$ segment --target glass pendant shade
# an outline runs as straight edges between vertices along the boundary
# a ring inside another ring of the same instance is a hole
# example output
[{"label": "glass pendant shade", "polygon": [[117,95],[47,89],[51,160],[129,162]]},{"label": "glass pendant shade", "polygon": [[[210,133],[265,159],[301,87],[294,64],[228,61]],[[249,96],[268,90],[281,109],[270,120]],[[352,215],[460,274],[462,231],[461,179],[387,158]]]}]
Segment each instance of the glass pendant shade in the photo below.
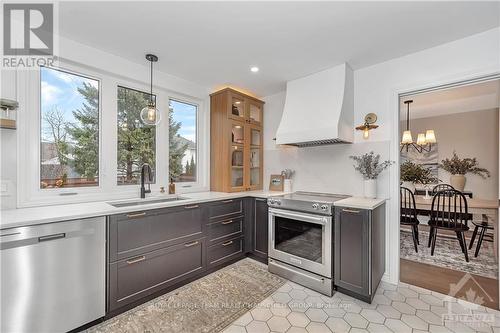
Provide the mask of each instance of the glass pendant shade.
[{"label": "glass pendant shade", "polygon": [[154,103],[149,103],[146,107],[141,110],[140,115],[142,122],[147,125],[158,125],[161,120],[161,115],[158,109],[157,110]]},{"label": "glass pendant shade", "polygon": [[142,109],[140,113],[140,117],[142,121],[145,125],[158,125],[161,120],[161,115],[158,109],[156,109],[156,106],[153,93],[153,63],[158,61],[158,56],[151,54],[146,54],[146,58],[150,63],[150,101],[146,107]]},{"label": "glass pendant shade", "polygon": [[419,133],[417,139],[417,145],[425,145],[426,143],[425,134],[421,133]]},{"label": "glass pendant shade", "polygon": [[438,142],[436,140],[436,139],[435,135],[434,130],[427,130],[425,135],[425,139],[426,143],[430,143],[430,144]]},{"label": "glass pendant shade", "polygon": [[409,144],[413,143],[413,140],[412,135],[410,130],[407,130],[403,132],[403,134],[401,143],[404,144]]}]

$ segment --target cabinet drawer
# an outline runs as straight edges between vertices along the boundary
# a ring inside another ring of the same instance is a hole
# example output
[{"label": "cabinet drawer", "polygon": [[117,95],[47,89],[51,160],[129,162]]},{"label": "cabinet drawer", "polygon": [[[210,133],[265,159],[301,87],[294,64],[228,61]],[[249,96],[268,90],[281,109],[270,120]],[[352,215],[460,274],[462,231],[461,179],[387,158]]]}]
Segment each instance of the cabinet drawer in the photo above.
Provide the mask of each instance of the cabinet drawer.
[{"label": "cabinet drawer", "polygon": [[147,252],[168,246],[185,242],[193,239],[202,237],[202,234],[204,225],[202,215],[202,211],[198,205],[183,206],[144,212],[136,212],[127,214],[123,214],[110,217],[109,234],[109,258],[111,262]]},{"label": "cabinet drawer", "polygon": [[229,216],[234,215],[241,215],[243,212],[243,203],[242,199],[230,199],[212,203],[208,208],[208,215],[210,220],[215,220],[222,219]]},{"label": "cabinet drawer", "polygon": [[221,221],[217,221],[212,223],[208,225],[208,230],[209,240],[211,243],[219,241],[223,239],[223,238],[239,236],[243,231],[243,215],[238,217],[225,219]]},{"label": "cabinet drawer", "polygon": [[109,265],[109,305],[110,311],[140,299],[155,292],[165,288],[191,276],[196,274],[204,268],[205,257],[203,239],[199,239],[187,243],[183,243],[129,258],[113,263]]},{"label": "cabinet drawer", "polygon": [[242,256],[244,252],[244,239],[242,236],[235,238],[222,242],[213,245],[208,248],[208,266],[214,266],[223,263],[236,258]]}]

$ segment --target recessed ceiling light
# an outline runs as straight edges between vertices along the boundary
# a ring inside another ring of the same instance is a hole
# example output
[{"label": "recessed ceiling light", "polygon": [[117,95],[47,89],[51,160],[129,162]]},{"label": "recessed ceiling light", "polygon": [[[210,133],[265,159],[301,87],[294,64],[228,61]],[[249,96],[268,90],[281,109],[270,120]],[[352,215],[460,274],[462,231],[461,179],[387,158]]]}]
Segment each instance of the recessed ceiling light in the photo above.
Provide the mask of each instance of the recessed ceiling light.
[{"label": "recessed ceiling light", "polygon": [[254,72],[255,73],[259,71],[259,68],[255,66],[254,66],[250,68],[251,72]]}]

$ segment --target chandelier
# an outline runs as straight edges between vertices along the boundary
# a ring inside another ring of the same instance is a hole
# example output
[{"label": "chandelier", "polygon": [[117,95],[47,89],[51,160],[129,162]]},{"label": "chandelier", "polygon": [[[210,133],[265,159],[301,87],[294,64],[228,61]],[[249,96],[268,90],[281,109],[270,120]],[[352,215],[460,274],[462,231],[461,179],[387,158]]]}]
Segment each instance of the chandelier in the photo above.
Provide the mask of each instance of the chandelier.
[{"label": "chandelier", "polygon": [[414,143],[413,138],[410,128],[410,118],[409,114],[410,110],[410,104],[413,103],[413,100],[407,100],[403,102],[407,105],[406,130],[403,132],[402,139],[400,144],[402,152],[405,148],[407,153],[411,147],[420,153],[425,152],[430,152],[432,148],[432,144],[437,143],[435,135],[434,130],[426,130],[426,133],[419,133],[417,136],[417,141]]}]

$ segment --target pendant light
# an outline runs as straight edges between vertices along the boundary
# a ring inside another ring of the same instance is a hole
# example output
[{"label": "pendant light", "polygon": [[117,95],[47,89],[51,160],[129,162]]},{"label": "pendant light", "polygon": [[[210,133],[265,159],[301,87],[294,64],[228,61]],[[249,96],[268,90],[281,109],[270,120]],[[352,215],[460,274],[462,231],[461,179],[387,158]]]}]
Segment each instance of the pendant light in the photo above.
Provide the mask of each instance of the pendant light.
[{"label": "pendant light", "polygon": [[154,100],[152,85],[153,87],[153,63],[158,61],[158,56],[151,54],[146,54],[146,58],[150,63],[150,100],[147,106],[142,109],[140,113],[140,117],[143,123],[147,125],[151,125],[151,126],[159,124],[161,119],[161,115],[159,111],[156,107],[155,98]]},{"label": "pendant light", "polygon": [[406,129],[403,133],[401,143],[401,151],[406,148],[407,153],[410,147],[412,147],[420,153],[425,152],[430,152],[432,148],[432,144],[437,142],[435,135],[434,130],[426,130],[426,133],[419,133],[417,136],[417,141],[415,144],[410,128],[410,114],[409,116],[410,108],[410,104],[413,103],[413,100],[407,100],[403,103],[407,105],[407,110]]}]

